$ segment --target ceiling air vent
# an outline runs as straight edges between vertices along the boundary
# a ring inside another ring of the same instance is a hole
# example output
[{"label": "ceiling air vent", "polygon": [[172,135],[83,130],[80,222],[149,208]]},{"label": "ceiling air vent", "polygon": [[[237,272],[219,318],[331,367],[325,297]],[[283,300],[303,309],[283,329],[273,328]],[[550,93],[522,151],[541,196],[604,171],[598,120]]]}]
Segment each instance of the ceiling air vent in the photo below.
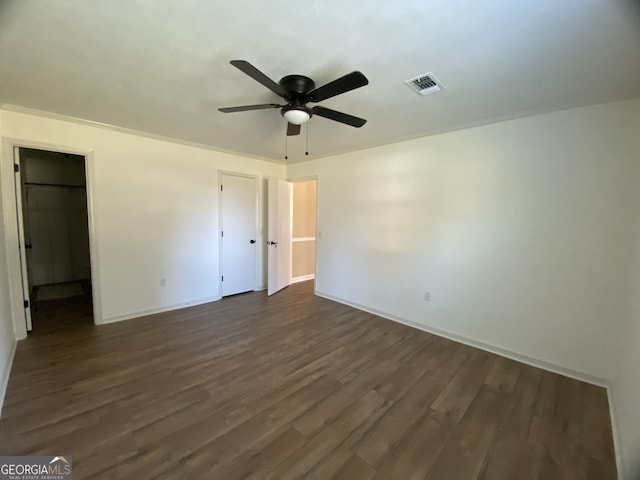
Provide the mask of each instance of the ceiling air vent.
[{"label": "ceiling air vent", "polygon": [[437,92],[444,88],[444,87],[435,77],[432,73],[426,73],[410,79],[405,81],[408,86],[417,93],[421,95],[425,95]]}]

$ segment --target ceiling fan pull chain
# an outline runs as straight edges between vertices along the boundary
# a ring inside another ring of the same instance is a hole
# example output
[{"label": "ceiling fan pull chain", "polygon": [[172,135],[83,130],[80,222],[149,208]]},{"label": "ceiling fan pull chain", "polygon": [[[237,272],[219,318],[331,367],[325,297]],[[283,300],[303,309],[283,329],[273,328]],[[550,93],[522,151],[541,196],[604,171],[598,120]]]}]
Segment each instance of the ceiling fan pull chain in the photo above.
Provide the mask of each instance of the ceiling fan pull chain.
[{"label": "ceiling fan pull chain", "polygon": [[288,158],[288,137],[286,131],[285,132],[285,160],[289,159]]},{"label": "ceiling fan pull chain", "polygon": [[306,126],[306,146],[305,155],[308,156],[309,154],[308,150],[309,138],[309,124],[307,121]]}]

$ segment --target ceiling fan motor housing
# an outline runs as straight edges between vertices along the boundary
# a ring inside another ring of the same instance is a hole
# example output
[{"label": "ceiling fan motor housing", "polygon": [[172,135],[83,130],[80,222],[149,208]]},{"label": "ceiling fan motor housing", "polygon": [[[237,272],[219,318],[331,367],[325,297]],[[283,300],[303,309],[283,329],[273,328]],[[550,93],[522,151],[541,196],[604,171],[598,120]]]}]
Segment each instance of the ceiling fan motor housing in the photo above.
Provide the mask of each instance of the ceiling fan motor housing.
[{"label": "ceiling fan motor housing", "polygon": [[302,96],[315,88],[315,84],[313,80],[305,76],[299,75],[289,75],[284,77],[279,81],[279,85],[286,91],[294,95]]},{"label": "ceiling fan motor housing", "polygon": [[293,110],[298,110],[306,112],[309,119],[312,115],[312,110],[305,105],[309,100],[307,93],[315,88],[315,84],[313,80],[305,76],[299,75],[290,75],[283,77],[279,82],[279,84],[287,93],[286,99],[289,103],[281,109],[281,113],[286,119],[285,112]]}]

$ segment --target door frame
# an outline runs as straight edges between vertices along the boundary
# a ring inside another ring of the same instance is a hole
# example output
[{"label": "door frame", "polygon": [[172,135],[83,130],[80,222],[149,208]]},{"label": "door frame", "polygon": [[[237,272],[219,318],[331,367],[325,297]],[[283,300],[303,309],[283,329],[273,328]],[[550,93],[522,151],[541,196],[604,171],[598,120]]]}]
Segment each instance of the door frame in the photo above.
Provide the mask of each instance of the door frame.
[{"label": "door frame", "polygon": [[2,183],[2,196],[7,263],[11,303],[12,318],[15,336],[18,340],[26,338],[27,331],[24,313],[18,226],[18,213],[16,195],[22,192],[17,192],[16,187],[14,167],[14,148],[29,148],[84,156],[85,166],[87,210],[89,237],[93,314],[94,324],[98,325],[103,323],[99,257],[95,219],[95,204],[94,200],[95,186],[95,159],[94,150],[66,145],[52,144],[30,140],[2,137],[2,146],[0,160],[0,176]]},{"label": "door frame", "polygon": [[[222,271],[223,247],[221,239],[222,223],[222,176],[225,175],[254,179],[254,205],[255,211],[254,234],[256,241],[260,246],[259,248],[263,249],[261,235],[258,235],[259,229],[259,183],[260,177],[257,175],[237,172],[224,170],[217,170],[217,190],[218,194],[217,219],[218,258],[218,298],[222,298],[223,289],[222,286]],[[258,249],[256,249],[256,255],[254,258],[254,291],[257,291],[257,280],[258,276],[256,271],[256,267],[258,263]]]},{"label": "door frame", "polygon": [[[287,181],[294,183],[315,180],[316,182],[316,237],[315,244],[314,287],[314,294],[317,294],[318,275],[319,271],[318,267],[319,263],[318,252],[318,245],[321,238],[320,225],[320,186],[319,175],[313,175],[287,178]],[[292,222],[293,220],[293,214],[292,216]]]},{"label": "door frame", "polygon": [[[29,277],[29,262],[26,249],[27,241],[27,237],[26,233],[30,227],[29,221],[30,217],[24,213],[26,209],[25,203],[27,196],[25,190],[25,182],[26,178],[23,171],[23,165],[19,147],[14,147],[13,154],[13,160],[15,165],[19,165],[17,171],[14,171],[14,188],[17,214],[16,216],[17,220],[18,242],[20,262],[20,268],[22,288],[22,297],[28,306],[23,307],[23,311],[26,327],[28,332],[32,330],[31,293],[30,285],[33,279]],[[25,226],[29,223],[29,227]]]}]

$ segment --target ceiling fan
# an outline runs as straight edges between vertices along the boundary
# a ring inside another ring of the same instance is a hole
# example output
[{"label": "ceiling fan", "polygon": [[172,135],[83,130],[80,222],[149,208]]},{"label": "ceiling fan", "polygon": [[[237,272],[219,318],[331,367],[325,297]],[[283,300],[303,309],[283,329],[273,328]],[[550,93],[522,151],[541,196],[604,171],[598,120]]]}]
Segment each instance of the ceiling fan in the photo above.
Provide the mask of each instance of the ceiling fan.
[{"label": "ceiling fan", "polygon": [[219,112],[228,113],[266,109],[281,108],[281,113],[288,122],[287,136],[300,135],[301,125],[309,120],[311,116],[316,115],[335,121],[359,128],[365,124],[367,120],[321,106],[308,107],[307,103],[316,103],[366,85],[369,83],[366,77],[360,71],[354,71],[316,89],[313,79],[300,75],[288,75],[284,77],[277,83],[268,77],[248,62],[243,60],[233,60],[229,63],[244,73],[272,91],[286,101],[285,106],[273,103],[223,108],[219,108]]}]

